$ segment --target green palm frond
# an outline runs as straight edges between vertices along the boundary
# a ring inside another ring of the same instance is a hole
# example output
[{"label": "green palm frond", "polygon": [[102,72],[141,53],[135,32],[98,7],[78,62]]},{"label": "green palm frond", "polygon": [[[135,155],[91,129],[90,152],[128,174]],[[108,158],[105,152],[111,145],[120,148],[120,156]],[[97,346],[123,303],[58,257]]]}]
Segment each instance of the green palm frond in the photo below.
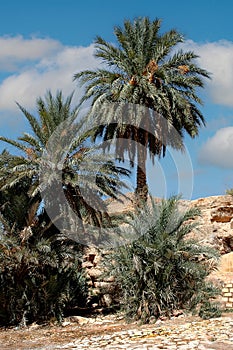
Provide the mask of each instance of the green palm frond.
[{"label": "green palm frond", "polygon": [[[37,99],[37,116],[34,116],[19,105],[19,107],[29,122],[33,133],[25,133],[16,140],[12,140],[2,136],[0,140],[8,143],[14,146],[21,151],[22,155],[14,155],[4,152],[0,155],[0,192],[16,188],[23,181],[30,179],[30,185],[27,189],[27,193],[33,200],[38,198],[42,187],[46,205],[54,205],[56,198],[51,198],[45,189],[51,189],[57,182],[58,177],[62,176],[61,181],[73,209],[81,219],[84,212],[84,221],[93,220],[96,225],[100,227],[105,215],[100,214],[101,210],[96,210],[82,198],[82,191],[86,192],[90,199],[98,204],[97,207],[102,208],[105,212],[104,198],[110,196],[115,198],[120,194],[122,194],[122,190],[127,188],[121,176],[129,176],[129,172],[121,167],[116,166],[112,161],[108,161],[107,157],[100,148],[94,147],[90,140],[90,134],[85,125],[83,120],[77,122],[78,107],[71,108],[73,93],[65,99],[60,91],[54,98],[49,91],[45,97]],[[63,164],[62,175],[57,170],[61,163]],[[47,160],[46,156],[52,154],[52,159]],[[89,143],[88,147],[84,146]]]},{"label": "green palm frond", "polygon": [[0,140],[5,142],[15,147],[20,150],[24,151],[25,152],[27,148],[26,146],[19,142],[15,140],[10,139],[6,137],[0,136]]},{"label": "green palm frond", "polygon": [[[151,157],[165,155],[167,146],[183,149],[183,138],[185,132],[192,137],[197,136],[199,128],[206,123],[199,106],[203,103],[195,90],[204,87],[205,79],[210,77],[209,73],[197,65],[197,55],[191,51],[184,52],[176,47],[184,40],[180,33],[173,29],[164,33],[160,34],[161,20],[157,19],[151,21],[148,17],[143,18],[137,18],[133,21],[125,20],[123,27],[115,27],[114,32],[117,42],[113,44],[109,43],[99,36],[96,38],[95,45],[96,50],[95,54],[97,58],[101,59],[107,69],[85,70],[74,75],[74,79],[80,82],[84,87],[85,92],[81,100],[81,104],[87,100],[91,100],[91,119],[96,114],[99,120],[100,128],[95,130],[95,136],[102,136],[105,141],[110,134],[108,129],[112,128],[113,118],[110,111],[100,117],[99,112],[99,106],[106,102],[140,105],[153,110],[170,123],[178,135],[176,142],[172,135],[166,134],[166,143],[162,144],[157,138],[161,137],[157,128],[149,128],[149,132],[145,130],[143,138],[139,137],[138,130],[132,126],[132,132],[128,137],[144,145],[148,150]],[[129,145],[124,147],[124,151],[132,154],[131,162],[133,166],[137,152],[131,152]],[[116,157],[122,157],[122,150],[116,149]],[[117,121],[114,126],[117,130],[121,123]],[[159,136],[153,138],[154,143],[150,134]],[[128,124],[132,123],[129,117]],[[141,160],[137,159],[138,165]],[[102,124],[106,126],[103,130]],[[114,137],[118,134],[116,130]]]},{"label": "green palm frond", "polygon": [[22,106],[18,103],[17,104],[19,108],[22,112],[28,121],[33,132],[41,143],[44,145],[45,143],[45,139],[43,133],[43,129],[42,131],[41,126],[39,123],[38,119],[35,117],[30,113]]},{"label": "green palm frond", "polygon": [[19,140],[24,142],[26,143],[30,146],[36,150],[36,151],[41,153],[42,149],[41,145],[38,139],[37,140],[34,136],[29,134],[25,132],[22,136],[18,138]]},{"label": "green palm frond", "polygon": [[168,316],[172,315],[173,310],[182,309],[191,310],[218,293],[217,289],[207,283],[206,278],[216,267],[219,257],[219,253],[211,247],[204,246],[197,241],[188,239],[187,235],[197,227],[197,219],[200,214],[199,208],[188,208],[182,211],[179,206],[180,197],[174,196],[166,200],[159,201],[152,198],[127,220],[121,229],[125,238],[131,227],[135,233],[135,239],[126,245],[115,248],[105,259],[104,264],[107,274],[113,276],[121,292],[120,297],[127,319],[139,319],[143,322],[149,322],[151,316],[157,317],[164,314]]}]

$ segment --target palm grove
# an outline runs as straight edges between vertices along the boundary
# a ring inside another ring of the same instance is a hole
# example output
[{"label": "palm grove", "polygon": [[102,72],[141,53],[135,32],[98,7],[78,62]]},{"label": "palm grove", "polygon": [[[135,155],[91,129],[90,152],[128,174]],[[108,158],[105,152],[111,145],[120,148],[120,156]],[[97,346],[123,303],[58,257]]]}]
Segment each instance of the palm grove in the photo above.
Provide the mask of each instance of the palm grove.
[{"label": "palm grove", "polygon": [[[64,225],[65,208],[56,204],[57,198],[56,192],[57,184],[56,171],[52,168],[43,179],[43,193],[41,189],[41,171],[51,137],[59,138],[53,157],[63,157],[60,181],[63,193],[69,206],[79,219],[80,225],[72,229],[87,234],[86,225],[91,224],[98,228],[107,227],[116,230],[115,223],[107,213],[105,198],[117,198],[127,187],[123,178],[130,176],[130,172],[118,163],[125,160],[125,155],[129,156],[131,166],[136,167],[135,208],[137,215],[131,217],[126,227],[138,234],[137,238],[126,246],[113,249],[111,257],[115,259],[114,267],[106,260],[103,268],[106,274],[114,275],[120,297],[120,303],[127,315],[147,322],[151,316],[159,317],[162,313],[169,314],[176,308],[193,308],[203,300],[208,301],[215,291],[213,287],[206,284],[205,279],[217,261],[218,253],[208,248],[200,247],[197,242],[185,241],[185,237],[193,228],[189,220],[199,215],[198,211],[189,211],[180,215],[178,209],[178,197],[173,197],[166,201],[148,206],[148,188],[146,170],[146,159],[165,156],[167,146],[182,150],[184,132],[195,138],[198,134],[199,128],[204,122],[204,117],[198,107],[201,103],[196,91],[204,85],[204,78],[209,78],[209,73],[197,66],[195,53],[176,49],[183,40],[182,35],[173,29],[161,35],[161,20],[152,21],[148,18],[139,18],[132,21],[126,20],[123,26],[114,29],[117,44],[112,44],[97,36],[95,42],[95,56],[103,63],[103,68],[82,71],[74,75],[74,80],[84,85],[84,93],[80,105],[72,107],[73,94],[65,98],[60,90],[55,97],[48,91],[44,98],[38,97],[35,116],[18,103],[19,108],[29,123],[31,133],[26,132],[15,140],[1,136],[1,141],[14,147],[18,152],[2,151],[0,158],[0,210],[1,230],[0,253],[0,325],[24,324],[48,320],[54,317],[59,321],[74,307],[85,306],[88,294],[85,273],[82,268],[82,254],[85,242],[80,243],[58,225],[59,219]],[[117,161],[110,160],[100,152],[95,153],[95,144],[100,140],[107,141]],[[89,110],[83,118],[79,116],[81,105],[89,100]],[[64,146],[68,135],[73,135],[68,150]],[[56,216],[51,219],[45,208],[55,210]],[[98,118],[91,128],[85,128],[94,118]],[[204,254],[206,258],[204,263],[200,263],[198,257]],[[95,182],[86,181],[95,175]],[[126,223],[126,218],[122,218],[120,223]],[[83,173],[83,164],[87,165]]]}]

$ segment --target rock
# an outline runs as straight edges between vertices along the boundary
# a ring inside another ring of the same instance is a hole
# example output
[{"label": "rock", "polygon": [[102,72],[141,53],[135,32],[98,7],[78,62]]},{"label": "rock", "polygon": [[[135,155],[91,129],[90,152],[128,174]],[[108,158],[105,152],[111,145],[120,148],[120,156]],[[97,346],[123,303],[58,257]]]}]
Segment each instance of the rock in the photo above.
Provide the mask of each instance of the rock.
[{"label": "rock", "polygon": [[174,317],[178,317],[182,315],[183,315],[183,311],[181,310],[173,310],[172,315]]},{"label": "rock", "polygon": [[200,241],[204,244],[213,246],[214,248],[218,249],[221,254],[225,254],[233,251],[233,236],[231,219],[233,222],[233,196],[229,195],[225,195],[221,196],[215,196],[204,198],[202,198],[190,201],[185,201],[185,207],[198,207],[201,212],[201,216],[195,220],[197,220],[200,226],[193,232],[189,234],[189,238],[195,238]]},{"label": "rock", "polygon": [[221,254],[226,254],[232,251],[233,251],[233,233],[229,233],[228,231],[222,231],[220,235],[220,233],[216,234],[216,235],[213,240],[214,246],[219,250]]},{"label": "rock", "polygon": [[98,303],[93,303],[92,306],[93,308],[97,308],[98,307]]},{"label": "rock", "polygon": [[99,281],[98,282],[94,282],[94,287],[97,288],[108,290],[111,286],[111,283],[107,282]]},{"label": "rock", "polygon": [[90,319],[85,317],[77,316],[70,316],[69,319],[70,322],[77,323],[81,325],[86,324],[90,322]]},{"label": "rock", "polygon": [[92,263],[89,261],[85,261],[82,263],[82,267],[85,268],[90,268],[94,267],[93,263]]},{"label": "rock", "polygon": [[84,262],[88,262],[93,265],[91,266],[96,266],[101,258],[101,254],[100,250],[95,247],[86,247],[84,251]]},{"label": "rock", "polygon": [[230,252],[230,253],[222,255],[220,261],[219,266],[219,270],[223,271],[224,272],[233,272],[233,252]]},{"label": "rock", "polygon": [[101,299],[101,304],[106,307],[110,307],[112,303],[113,299],[112,301],[112,296],[109,294],[104,294]]},{"label": "rock", "polygon": [[103,282],[114,282],[114,277],[112,276],[108,277],[103,277]]},{"label": "rock", "polygon": [[229,206],[221,206],[211,212],[211,222],[218,222],[222,223],[229,222],[232,220],[233,216],[233,208],[230,204]]},{"label": "rock", "polygon": [[89,268],[87,272],[89,276],[95,280],[99,279],[97,278],[101,276],[102,272],[99,268],[91,268],[90,270]]}]

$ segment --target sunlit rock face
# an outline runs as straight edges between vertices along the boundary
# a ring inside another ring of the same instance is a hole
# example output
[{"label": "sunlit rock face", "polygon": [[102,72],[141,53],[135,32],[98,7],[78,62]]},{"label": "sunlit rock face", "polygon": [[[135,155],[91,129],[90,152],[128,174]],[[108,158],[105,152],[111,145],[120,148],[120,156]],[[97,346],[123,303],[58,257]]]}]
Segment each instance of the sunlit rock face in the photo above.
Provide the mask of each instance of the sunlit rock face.
[{"label": "sunlit rock face", "polygon": [[233,196],[229,195],[225,195],[221,196],[215,196],[197,199],[189,202],[190,206],[196,206],[201,210],[201,215],[198,219],[199,227],[191,235],[201,241],[205,244],[210,244],[219,250],[221,254],[225,254],[233,251]]}]

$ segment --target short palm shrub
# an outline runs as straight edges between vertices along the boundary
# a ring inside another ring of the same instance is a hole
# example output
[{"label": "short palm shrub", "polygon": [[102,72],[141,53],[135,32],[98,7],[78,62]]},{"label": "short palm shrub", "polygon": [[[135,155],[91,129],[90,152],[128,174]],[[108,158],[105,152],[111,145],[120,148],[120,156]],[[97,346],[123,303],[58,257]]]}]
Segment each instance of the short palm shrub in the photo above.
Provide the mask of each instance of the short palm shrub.
[{"label": "short palm shrub", "polygon": [[229,195],[233,196],[233,188],[228,189],[226,190],[226,194]]},{"label": "short palm shrub", "polygon": [[124,228],[120,228],[121,234],[125,237],[138,237],[126,245],[119,246],[106,256],[104,263],[107,273],[113,276],[121,291],[121,302],[126,318],[140,320],[145,323],[150,321],[151,316],[157,318],[162,315],[170,316],[176,309],[200,310],[201,305],[219,292],[212,284],[206,282],[206,277],[216,266],[219,256],[218,252],[210,247],[206,247],[194,240],[185,238],[196,226],[194,220],[200,213],[198,209],[194,208],[181,212],[179,208],[179,197],[175,196],[167,200],[163,200],[159,203],[152,199],[149,203],[132,215],[132,217],[128,222],[128,226],[124,225]]},{"label": "short palm shrub", "polygon": [[1,238],[0,247],[0,326],[25,325],[34,322],[41,323],[49,321],[53,319],[61,322],[65,313],[70,308],[84,305],[87,297],[87,284],[81,266],[80,248],[77,248],[77,243],[55,237],[48,239],[30,236],[29,240],[15,235],[4,233]]},{"label": "short palm shrub", "polygon": [[207,301],[203,303],[202,304],[199,311],[199,316],[203,319],[207,319],[220,317],[222,313],[222,311],[220,308],[218,303],[214,303],[209,301]]}]

